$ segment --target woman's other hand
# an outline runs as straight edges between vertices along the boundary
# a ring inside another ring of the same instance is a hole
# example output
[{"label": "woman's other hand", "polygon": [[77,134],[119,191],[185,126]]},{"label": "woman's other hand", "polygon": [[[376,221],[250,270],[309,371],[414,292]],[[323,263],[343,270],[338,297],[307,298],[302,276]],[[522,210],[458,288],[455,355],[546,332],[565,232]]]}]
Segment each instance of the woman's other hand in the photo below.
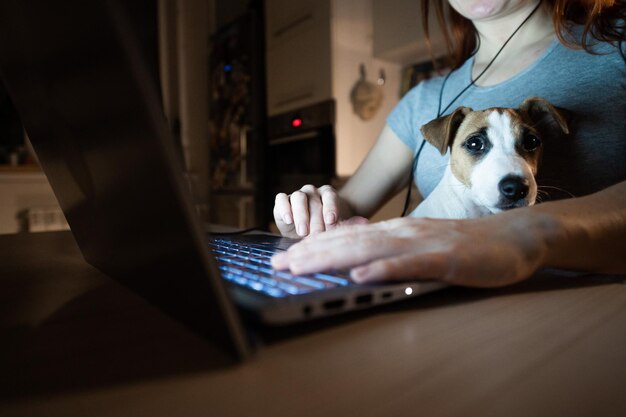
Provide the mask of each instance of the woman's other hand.
[{"label": "woman's other hand", "polygon": [[276,224],[281,234],[286,237],[299,238],[333,229],[340,224],[360,224],[367,223],[367,219],[359,216],[348,217],[347,209],[341,200],[336,190],[331,185],[325,185],[319,188],[312,185],[305,185],[301,189],[290,194],[280,193],[276,195],[273,213]]}]

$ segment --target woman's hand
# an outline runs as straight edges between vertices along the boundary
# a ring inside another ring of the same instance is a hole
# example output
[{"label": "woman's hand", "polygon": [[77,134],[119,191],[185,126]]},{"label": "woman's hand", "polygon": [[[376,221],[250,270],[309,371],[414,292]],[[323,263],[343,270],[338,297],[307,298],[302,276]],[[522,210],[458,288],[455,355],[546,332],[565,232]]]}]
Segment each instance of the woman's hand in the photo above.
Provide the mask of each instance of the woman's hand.
[{"label": "woman's hand", "polygon": [[542,237],[545,232],[558,229],[555,221],[549,216],[503,215],[471,220],[449,220],[402,218],[373,224],[341,228],[321,235],[310,237],[293,246],[286,252],[274,256],[272,262],[275,269],[288,269],[297,274],[311,273],[325,270],[351,268],[351,278],[358,283],[385,280],[400,280],[422,278],[429,279],[434,278],[454,284],[483,287],[492,287],[506,285],[525,279],[541,266],[548,248]]},{"label": "woman's hand", "polygon": [[336,190],[328,184],[318,188],[312,185],[306,185],[289,195],[282,193],[278,194],[275,199],[275,204],[273,212],[275,221],[280,233],[284,236],[295,238],[303,237],[332,229],[341,224],[359,224],[368,223],[365,218],[356,216],[343,220],[349,215],[347,207],[341,200]]}]

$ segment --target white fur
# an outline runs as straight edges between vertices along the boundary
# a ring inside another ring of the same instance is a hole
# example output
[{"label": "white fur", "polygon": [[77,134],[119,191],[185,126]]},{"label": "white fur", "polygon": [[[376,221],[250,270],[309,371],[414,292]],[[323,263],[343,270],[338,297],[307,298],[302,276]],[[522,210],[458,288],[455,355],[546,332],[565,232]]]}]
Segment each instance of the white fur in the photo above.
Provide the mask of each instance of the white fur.
[{"label": "white fur", "polygon": [[475,203],[470,194],[469,189],[456,178],[448,165],[445,170],[443,178],[427,198],[425,198],[409,216],[414,217],[447,218],[447,219],[460,218],[472,218],[481,217],[491,213],[486,208]]}]

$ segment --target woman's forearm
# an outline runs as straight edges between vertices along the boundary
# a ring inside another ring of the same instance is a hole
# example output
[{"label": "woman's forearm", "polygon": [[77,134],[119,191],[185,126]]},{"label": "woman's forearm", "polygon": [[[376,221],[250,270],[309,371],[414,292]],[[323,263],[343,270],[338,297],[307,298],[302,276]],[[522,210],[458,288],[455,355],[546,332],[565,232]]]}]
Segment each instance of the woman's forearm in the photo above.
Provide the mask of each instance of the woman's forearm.
[{"label": "woman's forearm", "polygon": [[[533,227],[537,227],[543,237],[545,246],[544,257],[542,262],[543,266],[606,273],[626,273],[626,182],[622,182],[597,193],[584,197],[545,203],[526,210],[534,219]],[[514,211],[504,215],[515,216]]]},{"label": "woman's forearm", "polygon": [[413,156],[412,152],[396,135],[389,126],[385,126],[375,144],[355,173],[339,191],[339,195],[346,204],[351,215],[370,217],[390,198],[408,183],[409,171]]}]

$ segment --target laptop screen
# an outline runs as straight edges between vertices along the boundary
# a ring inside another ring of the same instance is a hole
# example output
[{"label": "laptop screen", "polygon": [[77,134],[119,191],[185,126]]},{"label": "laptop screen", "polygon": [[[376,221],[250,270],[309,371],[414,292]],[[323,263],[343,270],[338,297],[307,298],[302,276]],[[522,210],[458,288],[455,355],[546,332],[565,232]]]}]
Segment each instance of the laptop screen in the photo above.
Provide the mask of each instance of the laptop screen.
[{"label": "laptop screen", "polygon": [[238,317],[206,248],[204,232],[197,218],[185,185],[174,145],[166,127],[156,81],[142,44],[141,30],[155,24],[146,20],[151,14],[134,13],[126,3],[137,3],[124,1],[88,2],[79,0],[58,2],[9,0],[0,2],[0,69],[3,79],[20,115],[38,158],[86,260],[94,266],[139,294],[161,309],[232,352],[244,357],[247,349]]}]

